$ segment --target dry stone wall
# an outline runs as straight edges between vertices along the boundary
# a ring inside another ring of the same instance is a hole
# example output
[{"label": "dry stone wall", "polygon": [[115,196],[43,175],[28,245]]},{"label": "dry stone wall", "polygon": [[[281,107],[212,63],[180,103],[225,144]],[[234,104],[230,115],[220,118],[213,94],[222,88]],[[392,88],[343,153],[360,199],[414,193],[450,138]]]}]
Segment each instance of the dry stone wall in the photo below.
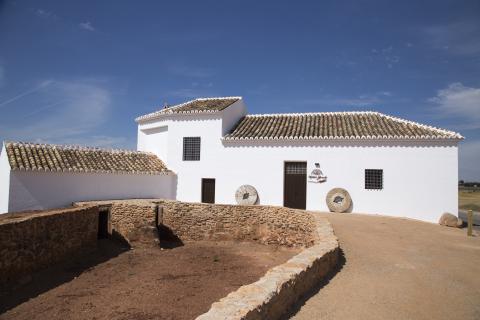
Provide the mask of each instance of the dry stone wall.
[{"label": "dry stone wall", "polygon": [[265,244],[273,244],[287,246],[311,246],[316,239],[315,224],[310,213],[303,210],[298,210],[281,207],[267,206],[247,206],[211,204],[188,203],[169,200],[156,201],[162,213],[162,223],[169,228],[182,240],[225,240],[256,241]]},{"label": "dry stone wall", "polygon": [[98,227],[98,207],[86,206],[84,207],[25,213],[13,213],[0,215],[0,286],[12,281],[21,279],[40,269],[51,265],[77,253],[82,250],[96,246]]},{"label": "dry stone wall", "polygon": [[73,205],[94,205],[110,209],[112,231],[120,234],[130,242],[136,238],[139,231],[146,226],[155,226],[157,210],[160,214],[160,223],[169,228],[171,232],[184,241],[207,240],[225,240],[254,241],[265,244],[272,244],[286,246],[297,246],[306,247],[312,245],[316,239],[315,224],[310,213],[306,211],[272,206],[247,206],[180,202],[173,200],[147,199],[139,199],[135,200],[122,200],[83,202],[78,202]]},{"label": "dry stone wall", "polygon": [[213,304],[208,312],[199,316],[195,320],[258,320],[267,319],[271,320],[282,319],[294,303],[300,299],[313,288],[333,270],[338,263],[339,251],[338,241],[329,222],[324,218],[313,216],[316,226],[317,239],[311,247],[307,248],[283,264],[272,268],[257,282],[243,286]]},{"label": "dry stone wall", "polygon": [[[110,225],[109,229],[111,234],[120,236],[123,239],[132,245],[137,240],[144,240],[140,238],[145,237],[145,232],[154,228],[155,228],[157,204],[153,200],[143,199],[135,199],[131,200],[115,200],[101,201],[79,202],[74,203],[74,206],[98,206],[102,210],[109,210],[110,216]],[[151,237],[150,240],[154,241]]]}]

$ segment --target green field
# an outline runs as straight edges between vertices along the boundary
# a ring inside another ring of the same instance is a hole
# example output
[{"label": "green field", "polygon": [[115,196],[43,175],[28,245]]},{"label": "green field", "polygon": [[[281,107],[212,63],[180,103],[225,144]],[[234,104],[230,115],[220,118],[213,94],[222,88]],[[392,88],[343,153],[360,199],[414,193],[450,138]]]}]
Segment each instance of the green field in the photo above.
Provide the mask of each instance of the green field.
[{"label": "green field", "polygon": [[480,211],[480,191],[469,191],[459,190],[459,207],[460,209]]}]

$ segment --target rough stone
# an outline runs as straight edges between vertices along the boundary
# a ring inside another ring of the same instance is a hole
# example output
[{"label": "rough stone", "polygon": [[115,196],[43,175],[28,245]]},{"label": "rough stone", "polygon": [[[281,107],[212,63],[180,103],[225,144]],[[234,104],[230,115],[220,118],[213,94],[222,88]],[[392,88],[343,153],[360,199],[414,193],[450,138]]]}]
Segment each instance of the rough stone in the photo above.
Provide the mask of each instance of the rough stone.
[{"label": "rough stone", "polygon": [[86,206],[86,207],[22,213],[5,214],[0,219],[0,286],[13,281],[28,282],[33,272],[49,266],[76,254],[82,250],[94,247],[97,241],[98,221],[98,207]]},{"label": "rough stone", "polygon": [[270,206],[247,206],[189,203],[167,200],[134,200],[79,203],[75,205],[90,205],[109,206],[111,211],[112,229],[130,238],[140,226],[155,225],[157,212],[161,212],[161,223],[182,240],[192,241],[199,240],[228,240],[251,241],[267,244],[301,247],[305,249],[285,263],[271,269],[257,282],[241,287],[212,305],[208,312],[199,316],[197,320],[236,319],[254,320],[267,319],[278,319],[298,300],[321,281],[338,262],[338,241],[328,220],[319,217],[309,211]]},{"label": "rough stone", "polygon": [[196,318],[198,320],[245,320],[280,319],[293,304],[322,280],[337,263],[338,259],[338,241],[328,221],[317,217],[313,217],[317,226],[316,230],[317,236],[314,245],[306,249],[285,263],[271,269],[259,280],[255,283],[240,287],[237,291],[231,293],[212,305],[208,312]]},{"label": "rough stone", "polygon": [[454,215],[450,213],[447,212],[443,214],[442,215],[439,220],[439,224],[444,226],[453,227],[461,227],[463,223],[463,221]]},{"label": "rough stone", "polygon": [[316,226],[312,218],[312,213],[306,211],[273,206],[205,204],[181,202],[173,200],[145,199],[137,199],[135,200],[121,200],[80,202],[73,204],[78,206],[87,205],[96,205],[102,207],[110,208],[112,231],[118,233],[130,243],[135,240],[135,236],[139,229],[149,226],[155,226],[157,210],[161,213],[162,224],[167,227],[182,240],[188,241],[205,240],[227,240],[254,241],[264,244],[279,245],[293,247],[307,247],[313,245],[316,239]]}]

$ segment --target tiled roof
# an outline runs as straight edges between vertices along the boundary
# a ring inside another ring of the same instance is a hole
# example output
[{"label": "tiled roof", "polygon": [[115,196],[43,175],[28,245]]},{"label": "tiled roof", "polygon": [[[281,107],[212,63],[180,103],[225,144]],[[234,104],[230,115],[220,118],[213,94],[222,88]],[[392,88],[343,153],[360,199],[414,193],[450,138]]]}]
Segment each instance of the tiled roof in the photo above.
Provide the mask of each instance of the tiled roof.
[{"label": "tiled roof", "polygon": [[307,140],[340,139],[462,139],[461,134],[397,118],[376,112],[326,112],[324,113],[284,114],[254,115],[248,115],[241,120],[231,133],[225,136],[223,140],[290,140],[303,139]]},{"label": "tiled roof", "polygon": [[9,163],[12,170],[35,171],[70,172],[87,173],[110,173],[133,174],[148,174],[152,175],[163,174],[170,172],[162,161],[155,155],[151,153],[122,150],[107,150],[98,148],[94,148],[73,146],[65,146],[46,144],[39,144],[19,142],[5,142],[6,151],[8,156]]},{"label": "tiled roof", "polygon": [[209,113],[213,113],[221,111],[228,107],[240,99],[242,97],[217,97],[213,98],[200,98],[176,105],[165,108],[152,113],[147,114],[136,118],[135,121],[140,122],[138,121],[150,120],[164,115],[173,114],[186,114]]}]

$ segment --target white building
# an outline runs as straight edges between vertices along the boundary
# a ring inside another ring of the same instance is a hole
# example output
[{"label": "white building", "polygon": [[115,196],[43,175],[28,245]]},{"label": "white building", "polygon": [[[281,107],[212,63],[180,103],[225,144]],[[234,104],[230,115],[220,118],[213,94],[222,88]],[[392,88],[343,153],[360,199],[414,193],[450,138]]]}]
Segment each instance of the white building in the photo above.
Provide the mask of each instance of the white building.
[{"label": "white building", "polygon": [[[348,211],[415,218],[436,223],[443,212],[456,213],[458,208],[457,188],[458,180],[458,144],[462,137],[457,133],[393,117],[375,112],[344,112],[289,114],[247,115],[246,107],[241,97],[198,99],[160,110],[137,118],[138,128],[138,150],[152,152],[162,159],[170,169],[177,174],[176,199],[183,201],[224,203],[229,204],[236,203],[235,193],[241,185],[252,185],[258,193],[257,203],[327,211],[326,196],[331,189],[339,187],[347,190],[353,202]],[[326,178],[308,180],[309,173],[319,167]]]},{"label": "white building", "polygon": [[173,199],[176,181],[176,177],[157,156],[149,153],[132,151],[116,150],[104,150],[96,148],[86,148],[39,144],[7,142],[3,144],[0,156],[0,213],[30,210],[39,210],[70,206],[74,201],[91,200],[137,198],[162,198]]},{"label": "white building", "polygon": [[[257,204],[285,206],[314,210],[328,211],[326,199],[329,191],[335,188],[345,188],[352,200],[346,211],[362,213],[383,214],[437,222],[443,212],[457,213],[458,143],[462,138],[459,134],[374,112],[344,112],[289,114],[249,115],[241,97],[197,99],[136,118],[138,129],[138,151],[109,150],[23,143],[4,143],[0,158],[0,212],[7,212],[68,206],[75,201],[136,198],[165,198],[196,202],[235,203],[237,190],[244,185],[253,186],[258,195]],[[240,197],[248,194],[242,190]]]}]

